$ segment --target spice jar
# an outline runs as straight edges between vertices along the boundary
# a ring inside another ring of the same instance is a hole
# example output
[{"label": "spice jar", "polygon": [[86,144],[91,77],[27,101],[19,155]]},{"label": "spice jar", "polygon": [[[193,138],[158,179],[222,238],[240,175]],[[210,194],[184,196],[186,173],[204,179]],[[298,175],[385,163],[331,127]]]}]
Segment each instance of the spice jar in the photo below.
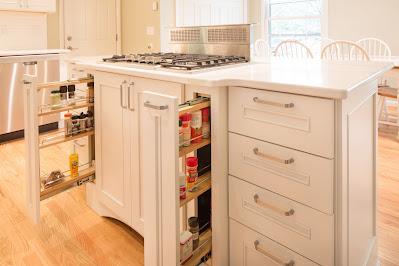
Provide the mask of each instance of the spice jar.
[{"label": "spice jar", "polygon": [[194,157],[188,157],[186,160],[186,175],[187,189],[190,191],[195,191],[199,188],[195,186],[198,184],[197,178],[198,180],[198,174],[197,170],[198,166],[198,158]]},{"label": "spice jar", "polygon": [[72,118],[72,136],[74,136],[78,134],[79,134],[79,126],[80,128],[79,120],[79,116],[77,115],[73,115]]},{"label": "spice jar", "polygon": [[82,111],[79,117],[79,131],[81,132],[85,131],[86,127],[86,116]]},{"label": "spice jar", "polygon": [[64,126],[65,136],[71,136],[72,132],[72,115],[71,113],[68,113],[64,114]]},{"label": "spice jar", "polygon": [[183,141],[183,124],[182,119],[179,119],[179,150],[183,148],[182,147],[181,145]]},{"label": "spice jar", "polygon": [[201,110],[197,111],[196,111],[191,114],[191,139],[195,139],[190,142],[194,143],[198,143],[202,142],[202,136],[201,138],[202,132],[202,114]]},{"label": "spice jar", "polygon": [[88,86],[86,92],[86,102],[89,103],[93,103],[94,101],[94,82],[91,82],[87,84]]},{"label": "spice jar", "polygon": [[191,114],[187,113],[188,114],[183,114],[180,118],[182,119],[183,133],[183,147],[187,147],[191,144],[189,140],[191,139],[191,130],[190,126]]},{"label": "spice jar", "polygon": [[193,244],[193,250],[197,249],[199,245],[199,221],[198,217],[190,217],[188,220],[189,227],[189,231],[192,233],[193,239],[192,238]]},{"label": "spice jar", "polygon": [[86,115],[86,130],[89,131],[93,130],[94,121],[93,114],[91,111],[88,111]]},{"label": "spice jar", "polygon": [[68,85],[68,105],[70,105],[71,106],[76,104],[75,93],[75,85]]},{"label": "spice jar", "polygon": [[180,199],[186,199],[186,180],[185,175],[184,173],[180,173],[179,176],[179,191]]},{"label": "spice jar", "polygon": [[207,139],[208,138],[210,137],[210,123],[209,118],[210,110],[208,107],[206,108],[201,109],[202,115],[202,130],[203,138]]},{"label": "spice jar", "polygon": [[61,104],[62,106],[66,106],[67,104],[67,86],[61,86],[60,89],[60,96]]},{"label": "spice jar", "polygon": [[191,256],[189,255],[193,252],[192,237],[193,237],[191,232],[187,231],[185,231],[180,234],[180,261],[183,266]]},{"label": "spice jar", "polygon": [[51,109],[57,109],[61,107],[60,93],[61,92],[57,90],[53,90],[52,92],[51,90],[51,105],[52,105]]}]

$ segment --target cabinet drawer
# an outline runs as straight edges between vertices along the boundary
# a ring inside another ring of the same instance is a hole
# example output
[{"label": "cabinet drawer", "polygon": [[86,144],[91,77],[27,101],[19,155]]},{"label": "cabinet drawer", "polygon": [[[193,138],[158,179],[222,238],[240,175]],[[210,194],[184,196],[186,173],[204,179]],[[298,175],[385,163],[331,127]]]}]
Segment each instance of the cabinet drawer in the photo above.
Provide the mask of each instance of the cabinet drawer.
[{"label": "cabinet drawer", "polygon": [[324,158],[261,141],[229,132],[229,173],[247,181],[314,208],[329,214],[333,214],[333,160]]},{"label": "cabinet drawer", "polygon": [[312,266],[316,266],[317,264],[277,243],[239,223],[232,219],[230,219],[230,260],[231,266],[242,266],[265,265],[279,265]]},{"label": "cabinet drawer", "polygon": [[334,265],[334,217],[323,213],[281,196],[263,189],[234,177],[229,176],[229,203],[230,217],[288,248],[322,265]]},{"label": "cabinet drawer", "polygon": [[333,158],[334,154],[334,100],[304,96],[238,87],[229,87],[229,131],[263,140],[285,146],[329,158]]}]

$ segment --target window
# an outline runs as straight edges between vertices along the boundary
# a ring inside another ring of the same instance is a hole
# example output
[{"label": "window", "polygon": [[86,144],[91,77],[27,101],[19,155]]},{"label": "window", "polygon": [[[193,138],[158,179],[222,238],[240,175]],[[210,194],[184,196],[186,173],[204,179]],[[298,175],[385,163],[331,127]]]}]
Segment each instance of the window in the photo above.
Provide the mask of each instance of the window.
[{"label": "window", "polygon": [[315,41],[327,35],[323,32],[324,14],[323,8],[326,0],[266,0],[266,21],[266,29],[270,47],[271,47],[273,51],[280,42],[288,40],[295,40],[309,46]]}]

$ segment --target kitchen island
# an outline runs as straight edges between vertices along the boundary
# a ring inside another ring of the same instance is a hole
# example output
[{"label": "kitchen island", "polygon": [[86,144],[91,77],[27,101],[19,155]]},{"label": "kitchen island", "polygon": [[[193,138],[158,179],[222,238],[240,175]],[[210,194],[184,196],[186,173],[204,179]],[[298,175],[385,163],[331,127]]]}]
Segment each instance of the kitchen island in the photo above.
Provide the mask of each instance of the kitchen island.
[{"label": "kitchen island", "polygon": [[165,265],[179,264],[178,237],[180,230],[178,187],[179,164],[177,130],[178,104],[201,94],[211,97],[212,203],[212,265],[264,265],[271,260],[298,265],[378,265],[376,205],[377,169],[377,123],[376,110],[378,77],[393,67],[392,63],[376,62],[349,62],[276,59],[269,64],[252,63],[232,66],[203,72],[181,73],[174,71],[144,69],[122,64],[108,64],[92,62],[74,62],[75,66],[94,76],[95,84],[96,164],[96,183],[87,185],[87,202],[99,215],[113,217],[128,224],[146,238],[145,248],[146,265],[157,265],[161,259]]}]

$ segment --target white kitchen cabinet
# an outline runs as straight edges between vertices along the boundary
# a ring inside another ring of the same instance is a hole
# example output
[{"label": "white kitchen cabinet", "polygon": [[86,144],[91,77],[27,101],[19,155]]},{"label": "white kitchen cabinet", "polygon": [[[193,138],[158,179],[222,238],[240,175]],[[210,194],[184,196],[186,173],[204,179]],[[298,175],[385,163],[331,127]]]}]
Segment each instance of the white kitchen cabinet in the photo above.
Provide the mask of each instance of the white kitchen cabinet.
[{"label": "white kitchen cabinet", "polygon": [[143,200],[145,193],[142,175],[142,169],[148,167],[153,167],[143,164],[140,165],[140,155],[146,148],[146,146],[142,146],[140,139],[146,137],[146,134],[140,134],[141,122],[139,118],[140,113],[143,111],[140,104],[143,100],[143,91],[149,91],[169,95],[178,99],[179,104],[183,98],[183,85],[176,83],[134,77],[130,77],[127,85],[128,91],[128,101],[129,119],[131,127],[130,135],[131,155],[130,163],[132,204],[132,222],[131,226],[144,237],[144,200]]},{"label": "white kitchen cabinet", "polygon": [[116,215],[117,218],[129,225],[131,224],[132,203],[131,196],[131,170],[130,134],[131,126],[127,98],[129,77],[115,74],[102,73],[96,76],[95,85],[95,126],[97,134],[95,141],[96,147],[96,161],[97,171],[96,180],[97,200],[103,208],[107,209]]},{"label": "white kitchen cabinet", "polygon": [[0,0],[0,10],[18,11],[35,12],[51,13],[56,11],[56,0]]}]

